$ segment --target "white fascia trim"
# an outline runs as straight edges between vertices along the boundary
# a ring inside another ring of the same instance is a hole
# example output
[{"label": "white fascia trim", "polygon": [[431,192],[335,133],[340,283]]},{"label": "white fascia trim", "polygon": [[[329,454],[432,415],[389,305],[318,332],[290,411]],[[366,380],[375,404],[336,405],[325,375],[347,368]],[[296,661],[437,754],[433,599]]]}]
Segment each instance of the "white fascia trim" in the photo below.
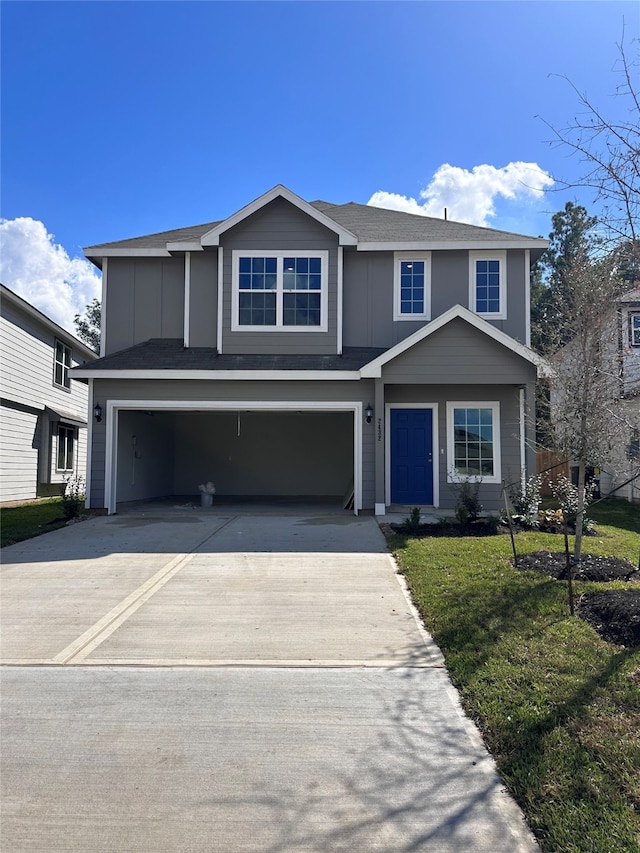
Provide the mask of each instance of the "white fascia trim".
[{"label": "white fascia trim", "polygon": [[354,471],[354,514],[358,514],[362,507],[362,441],[363,403],[359,401],[276,401],[175,401],[142,399],[144,400],[107,400],[106,406],[105,490],[104,499],[109,514],[116,513],[117,482],[117,466],[118,414],[119,410],[208,411],[353,411]]},{"label": "white fascia trim", "polygon": [[178,252],[205,251],[199,242],[193,242],[185,241],[179,242],[167,242],[166,247],[169,252]]},{"label": "white fascia trim", "polygon": [[[489,320],[507,320],[507,253],[505,249],[495,251],[478,251],[469,253],[469,309],[480,316]],[[476,312],[476,261],[494,260],[499,262],[500,311],[491,313],[487,312]]]},{"label": "white fascia trim", "polygon": [[[425,322],[431,319],[431,252],[411,252],[394,252],[393,321],[402,321]],[[404,261],[423,261],[425,266],[424,283],[424,299],[425,311],[421,314],[401,314],[401,293],[400,264]]]},{"label": "white fascia trim", "polygon": [[229,229],[242,221],[278,197],[282,197],[306,214],[338,235],[340,245],[357,245],[357,237],[351,232],[339,225],[333,220],[287,188],[279,184],[242,208],[201,237],[201,246],[217,246],[221,235]]},{"label": "white fascia trim", "polygon": [[337,259],[337,318],[336,341],[337,345],[336,350],[338,355],[341,355],[343,351],[343,285],[344,263],[344,256],[343,247],[339,245]]},{"label": "white fascia trim", "polygon": [[89,249],[83,250],[85,255],[88,259],[112,257],[170,257],[170,252],[165,248],[157,247],[159,248],[118,248],[104,249],[100,248],[93,252]]},{"label": "white fascia trim", "polygon": [[190,252],[185,252],[184,259],[184,313],[183,338],[184,348],[189,347],[190,333],[190,296],[191,274],[191,257]]},{"label": "white fascia trim", "polygon": [[524,239],[506,242],[495,240],[452,240],[446,241],[440,240],[392,241],[362,241],[357,244],[357,251],[426,251],[449,250],[488,250],[527,249],[546,249],[549,245],[547,240],[522,238]]},{"label": "white fascia trim", "polygon": [[118,369],[93,371],[76,367],[73,371],[73,378],[112,379],[177,380],[245,380],[249,381],[264,380],[272,381],[291,380],[297,381],[312,380],[328,381],[339,380],[358,381],[361,377],[359,371],[286,370],[196,370],[148,369],[144,370],[126,369]]},{"label": "white fascia trim", "polygon": [[[447,483],[462,483],[468,479],[474,482],[490,484],[501,484],[501,432],[500,405],[499,401],[472,401],[446,401],[447,459]],[[468,477],[456,474],[454,470],[454,431],[453,412],[454,408],[491,408],[493,413],[492,424],[494,475],[488,476]]]},{"label": "white fascia trim", "polygon": [[224,253],[223,247],[218,247],[217,280],[217,319],[216,342],[216,347],[219,354],[223,354],[223,299]]},{"label": "white fascia trim", "polygon": [[532,350],[509,336],[478,315],[458,304],[449,309],[377,358],[361,368],[360,372],[361,378],[380,378],[382,374],[382,369],[384,365],[426,338],[456,318],[463,319],[471,325],[537,367],[539,376],[547,375],[549,367],[546,362]]},{"label": "white fascia trim", "polygon": [[102,357],[106,354],[106,324],[107,302],[107,287],[108,265],[108,258],[104,257],[102,261],[101,298],[101,314],[100,343],[99,356]]},{"label": "white fascia trim", "polygon": [[438,415],[439,403],[413,403],[385,403],[385,500],[388,507],[391,503],[391,431],[390,422],[392,409],[432,409],[432,456],[433,478],[433,508],[439,508],[439,419]]}]

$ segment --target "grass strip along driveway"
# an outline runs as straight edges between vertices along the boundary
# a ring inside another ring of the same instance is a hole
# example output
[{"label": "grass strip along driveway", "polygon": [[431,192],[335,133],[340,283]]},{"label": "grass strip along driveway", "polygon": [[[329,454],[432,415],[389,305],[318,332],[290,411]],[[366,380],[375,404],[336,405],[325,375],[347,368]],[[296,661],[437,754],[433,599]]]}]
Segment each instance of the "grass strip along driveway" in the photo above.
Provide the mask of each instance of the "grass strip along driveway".
[{"label": "grass strip along driveway", "polygon": [[[524,811],[543,850],[558,853],[634,853],[640,849],[640,650],[607,644],[583,619],[569,616],[566,583],[535,573],[514,570],[509,562],[511,547],[508,536],[416,539],[394,536],[389,541],[426,625],[443,652],[450,675],[461,694],[463,705],[479,726],[507,786]],[[626,504],[625,509],[594,508],[590,515],[614,522],[597,525],[597,535],[585,538],[583,552],[627,558],[636,566],[640,544],[640,509]],[[550,534],[518,533],[518,553],[563,550],[562,538]],[[630,586],[623,582],[605,583],[576,583],[577,595],[599,589]]]}]

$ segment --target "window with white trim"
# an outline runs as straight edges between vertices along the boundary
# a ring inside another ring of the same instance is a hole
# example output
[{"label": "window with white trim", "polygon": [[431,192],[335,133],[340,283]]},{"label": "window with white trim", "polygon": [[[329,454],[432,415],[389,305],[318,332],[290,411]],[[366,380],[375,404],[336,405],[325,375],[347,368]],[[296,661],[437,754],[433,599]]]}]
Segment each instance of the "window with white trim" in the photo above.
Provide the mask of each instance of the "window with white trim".
[{"label": "window with white trim", "polygon": [[57,453],[56,470],[61,471],[74,471],[74,453],[76,434],[75,428],[59,424],[57,430]]},{"label": "window with white trim", "polygon": [[431,253],[395,253],[394,255],[394,320],[429,320],[431,316]]},{"label": "window with white trim", "polygon": [[233,271],[232,276],[232,330],[273,331],[327,331],[328,307],[327,303],[328,251],[290,251],[286,252],[266,251],[253,252],[234,250],[232,256]]},{"label": "window with white trim", "polygon": [[629,344],[633,347],[640,347],[640,313],[629,313]]},{"label": "window with white trim", "polygon": [[72,365],[72,348],[56,339],[54,347],[54,384],[62,388],[70,390],[71,382],[69,372]]},{"label": "window with white trim", "polygon": [[500,411],[498,402],[447,402],[447,465],[449,482],[459,482],[468,478],[488,483],[499,483],[501,475],[500,464]]},{"label": "window with white trim", "polygon": [[470,252],[469,291],[469,300],[470,310],[488,319],[506,319],[506,252],[501,250],[496,252]]}]

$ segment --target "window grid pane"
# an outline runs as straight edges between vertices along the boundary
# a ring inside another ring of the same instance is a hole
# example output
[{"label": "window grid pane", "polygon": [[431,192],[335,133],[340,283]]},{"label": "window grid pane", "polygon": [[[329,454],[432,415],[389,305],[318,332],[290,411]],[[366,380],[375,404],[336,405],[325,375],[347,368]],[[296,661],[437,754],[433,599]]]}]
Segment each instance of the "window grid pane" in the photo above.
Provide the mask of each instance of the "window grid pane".
[{"label": "window grid pane", "polygon": [[283,326],[320,326],[320,294],[312,293],[284,293],[283,304]]},{"label": "window grid pane", "polygon": [[454,424],[454,463],[455,473],[460,476],[479,477],[493,476],[494,472],[493,445],[493,410],[484,408],[455,408],[453,420]]},{"label": "window grid pane", "polygon": [[476,260],[476,311],[479,313],[500,313],[500,260]]},{"label": "window grid pane", "polygon": [[276,294],[269,292],[241,292],[239,295],[239,319],[240,325],[255,326],[275,326],[276,322]]},{"label": "window grid pane", "polygon": [[321,290],[321,259],[313,257],[285,257],[283,260],[283,287],[285,291],[306,290]]},{"label": "window grid pane", "polygon": [[73,428],[58,426],[58,433],[57,470],[73,470],[74,464],[74,441],[75,433]]},{"label": "window grid pane", "polygon": [[640,314],[635,314],[630,316],[630,330],[631,346],[640,346]]}]

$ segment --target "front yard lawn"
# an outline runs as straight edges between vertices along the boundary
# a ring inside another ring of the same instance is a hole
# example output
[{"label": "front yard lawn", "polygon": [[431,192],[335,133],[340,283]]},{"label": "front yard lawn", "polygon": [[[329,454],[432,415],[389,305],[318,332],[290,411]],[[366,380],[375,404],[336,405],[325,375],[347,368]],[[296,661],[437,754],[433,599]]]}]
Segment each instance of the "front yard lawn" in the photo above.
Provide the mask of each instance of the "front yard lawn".
[{"label": "front yard lawn", "polygon": [[[466,710],[476,722],[510,792],[520,804],[543,850],[555,853],[634,853],[640,850],[640,648],[627,648],[607,643],[586,621],[568,614],[566,582],[532,571],[516,571],[512,566],[509,536],[480,537],[410,539],[394,535],[388,539],[427,627],[445,655],[448,670],[459,691]],[[584,552],[627,559],[638,566],[640,508],[628,505],[589,513],[595,518],[615,516],[615,524],[597,524],[597,534],[584,539]],[[519,553],[563,550],[562,536],[536,533],[518,533],[516,539]],[[607,589],[638,588],[638,583],[576,581],[576,595]]]},{"label": "front yard lawn", "polygon": [[49,499],[25,503],[15,506],[1,508],[0,517],[1,547],[25,540],[65,525],[66,521],[63,517],[62,498],[56,497]]}]

